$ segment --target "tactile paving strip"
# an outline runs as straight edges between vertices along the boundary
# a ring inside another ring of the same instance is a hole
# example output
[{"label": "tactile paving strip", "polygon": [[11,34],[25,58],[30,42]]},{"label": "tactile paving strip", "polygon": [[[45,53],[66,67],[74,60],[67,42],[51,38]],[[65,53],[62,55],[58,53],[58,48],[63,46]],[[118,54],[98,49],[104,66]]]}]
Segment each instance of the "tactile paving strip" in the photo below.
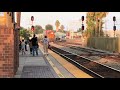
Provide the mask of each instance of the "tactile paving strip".
[{"label": "tactile paving strip", "polygon": [[21,78],[54,78],[54,77],[49,67],[47,66],[24,66],[23,69],[22,73]]}]

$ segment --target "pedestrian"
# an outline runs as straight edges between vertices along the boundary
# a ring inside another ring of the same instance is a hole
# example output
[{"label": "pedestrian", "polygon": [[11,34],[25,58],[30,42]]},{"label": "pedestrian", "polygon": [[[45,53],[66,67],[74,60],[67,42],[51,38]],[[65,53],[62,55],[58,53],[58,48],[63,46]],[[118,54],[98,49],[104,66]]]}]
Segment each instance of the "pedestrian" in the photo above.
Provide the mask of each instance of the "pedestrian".
[{"label": "pedestrian", "polygon": [[21,50],[21,43],[22,43],[20,39],[19,44],[19,53]]},{"label": "pedestrian", "polygon": [[33,54],[32,52],[33,56],[35,56],[35,52],[34,54],[35,51],[37,56],[38,56],[38,40],[36,36],[35,37],[35,33],[32,39],[31,38],[32,44],[32,50]]},{"label": "pedestrian", "polygon": [[25,51],[25,43],[23,38],[21,45],[22,52],[22,56],[24,54],[25,55],[26,54]]},{"label": "pedestrian", "polygon": [[32,54],[32,42],[30,38],[29,42],[30,54]]},{"label": "pedestrian", "polygon": [[47,54],[48,56],[48,52],[49,40],[46,35],[45,37],[44,35],[43,42],[44,54]]},{"label": "pedestrian", "polygon": [[27,51],[27,41],[25,41],[25,51]]},{"label": "pedestrian", "polygon": [[38,39],[36,36],[37,42],[37,50],[39,48]]}]

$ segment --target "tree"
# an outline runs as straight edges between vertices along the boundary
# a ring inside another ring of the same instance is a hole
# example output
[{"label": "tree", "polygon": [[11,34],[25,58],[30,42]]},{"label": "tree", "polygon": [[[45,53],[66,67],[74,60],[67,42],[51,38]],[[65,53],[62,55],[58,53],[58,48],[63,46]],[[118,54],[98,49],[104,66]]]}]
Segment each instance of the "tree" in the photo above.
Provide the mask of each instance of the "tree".
[{"label": "tree", "polygon": [[59,29],[60,24],[59,20],[56,20],[55,24],[56,26],[56,31],[60,30]]},{"label": "tree", "polygon": [[108,14],[108,12],[98,12],[99,24],[99,36],[103,36],[103,32],[102,27],[103,23],[102,19],[106,17]]},{"label": "tree", "polygon": [[37,26],[36,24],[34,33],[37,34],[43,33],[43,31],[42,26],[38,25]]},{"label": "tree", "polygon": [[78,32],[82,32],[82,29],[80,28],[76,31]]},{"label": "tree", "polygon": [[102,18],[103,20],[104,16],[105,18],[108,13],[109,12],[88,12],[86,17],[87,29],[87,35],[92,36],[99,36],[103,35],[103,31],[102,28],[103,23]]},{"label": "tree", "polygon": [[48,30],[53,30],[53,26],[49,24],[45,26],[45,29]]},{"label": "tree", "polygon": [[30,36],[31,38],[30,32],[26,29],[23,27],[21,27],[20,30],[20,36],[27,40],[29,39]]},{"label": "tree", "polygon": [[96,33],[96,36],[101,36],[103,34],[100,34],[104,31],[102,30],[103,20],[102,19],[106,17],[108,13],[109,12],[95,12],[95,17],[94,15],[96,22],[96,29],[95,27],[96,31],[95,29]]},{"label": "tree", "polygon": [[88,12],[86,18],[86,22],[87,26],[86,30],[88,31],[85,32],[88,37],[91,36],[95,36],[95,28],[96,24],[95,17],[95,12]]},{"label": "tree", "polygon": [[63,32],[65,27],[63,26],[65,25],[61,25],[60,28],[61,32]]}]

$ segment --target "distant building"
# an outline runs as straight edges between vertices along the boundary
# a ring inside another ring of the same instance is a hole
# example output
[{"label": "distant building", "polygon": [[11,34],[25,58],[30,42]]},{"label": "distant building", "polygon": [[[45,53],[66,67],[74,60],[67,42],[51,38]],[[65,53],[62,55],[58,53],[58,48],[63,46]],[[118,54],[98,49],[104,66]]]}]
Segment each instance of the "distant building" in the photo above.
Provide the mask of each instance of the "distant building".
[{"label": "distant building", "polygon": [[[108,30],[104,31],[104,36],[114,37],[114,31],[112,30]],[[120,37],[120,30],[116,30],[115,33],[115,37]]]}]

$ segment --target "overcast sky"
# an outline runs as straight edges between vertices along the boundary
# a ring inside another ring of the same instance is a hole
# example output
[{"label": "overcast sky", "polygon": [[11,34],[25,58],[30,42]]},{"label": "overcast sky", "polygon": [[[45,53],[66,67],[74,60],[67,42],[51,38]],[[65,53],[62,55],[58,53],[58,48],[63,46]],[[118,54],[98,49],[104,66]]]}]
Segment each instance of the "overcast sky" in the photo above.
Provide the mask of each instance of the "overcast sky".
[{"label": "overcast sky", "polygon": [[[58,20],[59,20],[61,24],[62,24],[67,28],[65,29],[69,28],[70,25],[77,26],[75,27],[78,28],[78,24],[75,24],[73,25],[72,22],[79,22],[79,21],[81,18],[81,16],[85,16],[86,18],[86,12],[22,12],[21,15],[21,26],[25,27],[26,28],[31,27],[31,16],[34,16],[34,20],[33,24],[36,25],[41,25],[44,29],[45,27],[45,25],[49,24],[53,25],[53,26],[55,30],[55,21]],[[117,22],[116,23],[117,29],[120,29],[120,12],[109,12],[109,13],[105,19],[106,23],[104,27],[104,29],[111,30],[113,29],[113,16],[117,16],[116,17]]]},{"label": "overcast sky", "polygon": [[113,30],[113,24],[114,26],[113,17],[114,15],[116,18],[116,23],[115,21],[116,27],[119,31],[120,29],[120,12],[109,12],[109,13],[105,19],[106,25],[105,23],[106,27],[103,29],[107,30],[105,29],[109,30]]},{"label": "overcast sky", "polygon": [[53,25],[53,26],[55,30],[55,21],[58,20],[60,21],[61,25],[64,25],[67,30],[68,24],[69,26],[71,22],[78,21],[81,19],[81,16],[86,16],[86,12],[22,12],[21,15],[21,26],[25,27],[26,28],[31,27],[31,16],[34,16],[34,20],[33,24],[36,25],[41,25],[44,29],[45,27],[45,25],[49,24]]}]

